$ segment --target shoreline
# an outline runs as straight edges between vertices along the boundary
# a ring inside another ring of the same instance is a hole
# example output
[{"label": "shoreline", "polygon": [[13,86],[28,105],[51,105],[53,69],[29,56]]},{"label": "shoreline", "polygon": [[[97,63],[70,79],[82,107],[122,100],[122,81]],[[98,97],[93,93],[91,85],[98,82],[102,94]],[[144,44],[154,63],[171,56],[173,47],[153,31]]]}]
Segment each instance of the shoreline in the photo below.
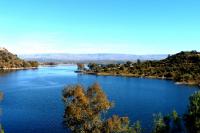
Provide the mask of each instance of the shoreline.
[{"label": "shoreline", "polygon": [[89,75],[104,76],[114,76],[129,77],[142,78],[157,79],[168,80],[172,80],[175,84],[180,85],[187,85],[196,86],[200,87],[200,84],[193,82],[177,82],[175,81],[171,78],[162,77],[150,76],[141,76],[133,74],[121,74],[107,73],[102,73],[88,72],[78,72],[74,71],[77,73],[87,74]]},{"label": "shoreline", "polygon": [[19,68],[1,68],[0,70],[22,70],[33,69],[37,69],[39,67],[21,67]]}]

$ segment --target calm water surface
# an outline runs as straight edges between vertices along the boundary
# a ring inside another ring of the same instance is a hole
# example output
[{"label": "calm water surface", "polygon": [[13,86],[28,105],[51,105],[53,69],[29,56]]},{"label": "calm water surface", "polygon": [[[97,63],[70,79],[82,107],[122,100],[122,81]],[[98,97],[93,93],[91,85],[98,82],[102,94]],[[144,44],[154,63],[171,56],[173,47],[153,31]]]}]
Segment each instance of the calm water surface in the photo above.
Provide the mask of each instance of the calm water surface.
[{"label": "calm water surface", "polygon": [[0,75],[0,88],[4,93],[5,96],[3,101],[0,105],[3,113],[1,115],[1,122],[5,130],[5,133],[65,133],[69,132],[62,124],[64,108],[61,98],[62,91],[65,85],[79,83],[87,87],[95,82],[99,82],[108,96],[109,99],[115,102],[115,107],[109,111],[108,115],[117,114],[121,116],[128,116],[133,123],[136,120],[140,120],[148,133],[151,126],[152,114],[158,112],[165,114],[169,113],[175,109],[178,113],[183,114],[186,110],[188,102],[188,97],[198,89],[196,88],[183,85],[177,85],[171,81],[151,79],[135,78],[121,77],[105,76],[83,75],[77,74],[73,72],[76,68],[75,66],[60,66],[56,67],[41,67],[36,70],[22,70]]}]

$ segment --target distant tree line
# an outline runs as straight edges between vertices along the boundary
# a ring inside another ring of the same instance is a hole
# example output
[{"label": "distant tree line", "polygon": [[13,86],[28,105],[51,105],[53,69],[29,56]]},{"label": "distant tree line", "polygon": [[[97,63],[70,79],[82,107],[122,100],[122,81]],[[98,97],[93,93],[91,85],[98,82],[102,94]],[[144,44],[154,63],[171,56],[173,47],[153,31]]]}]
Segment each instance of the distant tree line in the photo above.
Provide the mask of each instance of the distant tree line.
[{"label": "distant tree line", "polygon": [[[101,88],[97,83],[86,89],[80,85],[70,86],[66,87],[63,91],[63,100],[65,104],[64,122],[69,129],[74,133],[141,133],[144,131],[141,126],[140,122],[138,121],[131,125],[128,117],[121,117],[114,115],[107,119],[103,116],[113,105],[107,98],[107,97]],[[200,92],[195,92],[189,99],[189,103],[188,110],[183,117],[179,116],[175,110],[170,115],[163,116],[159,113],[154,115],[152,130],[149,132],[156,133],[179,133],[183,132],[194,133],[200,133]]]},{"label": "distant tree line", "polygon": [[122,64],[111,64],[105,65],[92,63],[88,64],[88,68],[90,68],[85,72],[88,73],[99,74],[99,75],[103,74],[114,75],[131,76],[138,77],[148,77],[155,78],[172,79],[177,82],[180,82],[188,84],[200,84],[200,53],[196,51],[192,51],[188,52],[181,52],[177,54],[171,56],[169,55],[166,59],[158,61],[148,61],[142,62],[138,59],[137,62],[133,62],[127,61],[126,63]]}]

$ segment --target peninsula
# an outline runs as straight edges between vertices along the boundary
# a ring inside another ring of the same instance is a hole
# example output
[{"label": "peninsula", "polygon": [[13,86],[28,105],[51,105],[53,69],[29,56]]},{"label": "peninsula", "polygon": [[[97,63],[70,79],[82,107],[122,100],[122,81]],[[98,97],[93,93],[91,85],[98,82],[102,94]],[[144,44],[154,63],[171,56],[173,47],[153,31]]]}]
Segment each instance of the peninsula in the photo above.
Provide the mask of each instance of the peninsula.
[{"label": "peninsula", "polygon": [[200,52],[194,51],[181,52],[174,55],[170,55],[165,59],[157,61],[145,61],[143,62],[139,60],[136,62],[127,61],[126,63],[122,64],[111,64],[105,65],[92,63],[88,64],[88,70],[87,68],[82,72],[86,74],[105,75],[120,76],[141,77],[154,78],[165,79],[169,79],[173,80],[178,83],[181,84],[200,85]]}]

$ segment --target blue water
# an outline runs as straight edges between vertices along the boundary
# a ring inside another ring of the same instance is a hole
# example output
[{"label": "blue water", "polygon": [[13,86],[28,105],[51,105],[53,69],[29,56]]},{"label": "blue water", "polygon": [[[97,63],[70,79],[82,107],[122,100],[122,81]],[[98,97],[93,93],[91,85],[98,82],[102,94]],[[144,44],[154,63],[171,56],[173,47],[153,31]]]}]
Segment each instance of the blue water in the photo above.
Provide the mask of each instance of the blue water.
[{"label": "blue water", "polygon": [[152,79],[136,78],[123,77],[105,76],[83,75],[72,72],[77,68],[74,66],[60,66],[56,67],[41,67],[35,70],[21,70],[0,75],[0,90],[3,91],[5,96],[3,102],[1,102],[2,115],[1,116],[1,122],[5,130],[5,133],[65,133],[69,132],[64,126],[62,122],[63,118],[64,107],[61,98],[63,88],[67,85],[79,83],[87,87],[97,81],[102,87],[109,99],[115,103],[115,107],[108,112],[108,115],[117,114],[121,116],[128,116],[132,122],[139,120],[141,121],[144,128],[148,131],[150,130],[152,119],[152,114],[159,112],[166,114],[175,109],[178,113],[182,114],[186,111],[188,102],[188,97],[193,93],[199,89],[197,88],[184,85],[176,85],[172,81]]}]

